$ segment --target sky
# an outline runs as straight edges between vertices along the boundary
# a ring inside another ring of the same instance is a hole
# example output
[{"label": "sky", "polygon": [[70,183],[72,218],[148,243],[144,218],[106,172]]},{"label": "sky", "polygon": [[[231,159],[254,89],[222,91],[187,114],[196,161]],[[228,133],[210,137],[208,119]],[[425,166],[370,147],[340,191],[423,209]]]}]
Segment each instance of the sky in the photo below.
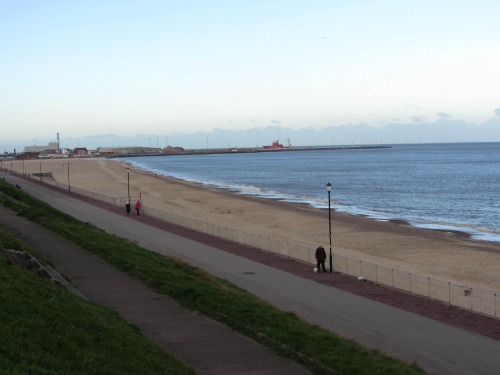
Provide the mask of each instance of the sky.
[{"label": "sky", "polygon": [[0,0],[0,151],[22,150],[25,145],[46,145],[60,133],[62,147],[84,146],[91,138],[97,146],[113,146],[113,137],[134,144],[134,137],[153,139],[204,133],[209,134],[215,130],[240,131],[276,126],[291,129],[315,129],[367,125],[374,128],[383,128],[393,124],[435,123],[445,118],[478,125],[500,119],[500,2],[496,0],[463,1],[459,0],[370,0],[225,0],[52,1]]}]

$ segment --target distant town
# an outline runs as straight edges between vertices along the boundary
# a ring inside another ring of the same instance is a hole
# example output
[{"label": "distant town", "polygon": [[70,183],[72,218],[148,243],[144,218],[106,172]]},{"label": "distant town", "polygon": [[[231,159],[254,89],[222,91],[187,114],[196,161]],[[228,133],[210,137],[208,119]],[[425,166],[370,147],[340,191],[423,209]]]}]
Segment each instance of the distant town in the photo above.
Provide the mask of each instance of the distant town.
[{"label": "distant town", "polygon": [[186,149],[179,147],[166,146],[165,148],[136,146],[114,147],[100,147],[94,150],[88,149],[85,147],[77,147],[73,149],[61,147],[60,144],[59,134],[57,132],[56,141],[50,142],[46,145],[35,146],[25,146],[23,152],[18,152],[14,149],[13,153],[5,152],[1,157],[2,160],[9,159],[29,159],[52,158],[85,158],[100,157],[109,158],[124,157],[145,156],[178,155],[209,154],[238,153],[272,152],[275,151],[298,151],[313,150],[336,149],[371,148],[384,148],[388,146],[364,146],[360,145],[342,146],[293,146],[288,138],[286,147],[277,140],[273,141],[271,145],[261,147],[241,148],[227,147],[229,148],[195,149]]},{"label": "distant town", "polygon": [[50,142],[46,145],[25,146],[23,152],[17,152],[14,148],[14,152],[10,153],[5,152],[2,156],[2,159],[26,159],[49,158],[65,158],[76,157],[80,158],[87,157],[111,157],[145,155],[161,155],[165,153],[178,153],[183,151],[183,148],[171,147],[167,147],[163,149],[159,148],[134,146],[124,147],[102,147],[92,150],[85,147],[77,147],[72,149],[61,147],[59,135],[57,132],[56,141]]}]

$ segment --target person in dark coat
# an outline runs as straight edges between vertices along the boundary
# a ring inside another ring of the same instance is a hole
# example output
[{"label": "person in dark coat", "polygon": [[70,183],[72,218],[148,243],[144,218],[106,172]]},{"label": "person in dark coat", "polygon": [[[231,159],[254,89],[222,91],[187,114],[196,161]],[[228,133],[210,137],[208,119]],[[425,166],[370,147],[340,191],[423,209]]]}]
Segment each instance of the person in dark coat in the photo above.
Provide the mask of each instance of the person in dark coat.
[{"label": "person in dark coat", "polygon": [[131,211],[131,206],[129,201],[127,201],[126,205],[126,209],[127,215],[129,215]]},{"label": "person in dark coat", "polygon": [[322,268],[323,272],[326,272],[325,267],[326,254],[325,250],[321,244],[316,250],[315,252],[315,256],[317,263],[317,268],[319,273],[320,271],[320,265]]}]

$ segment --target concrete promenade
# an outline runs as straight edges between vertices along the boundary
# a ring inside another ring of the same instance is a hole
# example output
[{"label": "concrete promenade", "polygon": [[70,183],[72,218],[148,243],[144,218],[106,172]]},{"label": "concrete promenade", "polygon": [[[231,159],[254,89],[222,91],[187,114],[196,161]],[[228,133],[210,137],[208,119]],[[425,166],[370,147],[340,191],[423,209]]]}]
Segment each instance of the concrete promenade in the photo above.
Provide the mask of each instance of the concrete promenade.
[{"label": "concrete promenade", "polygon": [[[286,311],[292,311],[304,319],[346,337],[356,340],[364,345],[417,364],[432,373],[449,374],[498,374],[500,370],[500,327],[498,320],[484,317],[424,299],[397,293],[366,283],[356,283],[337,274],[313,274],[309,266],[268,254],[260,254],[265,260],[259,259],[259,252],[217,239],[199,238],[200,234],[173,227],[144,216],[128,217],[119,209],[84,201],[79,197],[13,176],[2,174],[7,180],[19,185],[27,192],[51,204],[56,208],[84,221],[91,223],[110,233],[136,241],[139,245],[159,253],[180,258],[217,276],[226,279]],[[161,324],[147,329],[132,321],[148,335],[148,330],[159,336],[166,336]],[[269,362],[258,371],[241,373],[278,374],[273,371],[265,372]],[[110,291],[98,301],[105,304],[114,294]],[[408,308],[390,306],[405,301]],[[347,284],[355,284],[356,293],[351,292]],[[102,288],[103,282],[94,283],[94,289]],[[464,318],[470,319],[471,330],[467,330],[467,322]],[[70,280],[80,289],[77,278]],[[140,315],[148,317],[148,311],[142,311]],[[377,302],[377,295],[387,303]],[[288,370],[287,373],[302,373]],[[0,217],[6,217],[2,210]],[[125,318],[127,314],[119,311]]]}]

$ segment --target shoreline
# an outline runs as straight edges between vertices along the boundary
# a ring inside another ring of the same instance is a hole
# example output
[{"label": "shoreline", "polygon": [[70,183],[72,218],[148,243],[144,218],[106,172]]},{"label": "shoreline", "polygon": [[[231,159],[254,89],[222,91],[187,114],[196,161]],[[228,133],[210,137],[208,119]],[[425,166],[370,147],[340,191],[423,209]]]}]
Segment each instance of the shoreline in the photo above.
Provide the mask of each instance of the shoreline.
[{"label": "shoreline", "polygon": [[[321,244],[328,250],[329,245],[328,230],[328,210],[313,207],[306,204],[293,203],[255,196],[249,196],[164,176],[137,169],[125,162],[112,159],[72,159],[68,161],[55,159],[42,161],[24,161],[25,173],[51,172],[54,180],[62,184],[67,184],[69,177],[71,186],[120,199],[127,198],[127,177],[130,177],[130,192],[133,199],[141,195],[144,205],[223,226],[238,228],[251,233],[261,233],[267,236],[287,241],[310,244],[312,249]],[[500,290],[500,244],[476,240],[460,231],[440,230],[414,227],[405,221],[397,220],[382,221],[332,210],[332,242],[334,254],[364,261],[404,271],[490,290]],[[16,161],[13,165],[13,170],[22,174],[21,161]],[[130,175],[125,171],[130,167]]]},{"label": "shoreline", "polygon": [[[453,234],[462,239],[467,239],[474,241],[500,245],[500,234],[492,235],[487,232],[484,232],[453,223],[438,223],[434,221],[417,219],[418,223],[409,219],[401,218],[396,215],[384,212],[372,212],[366,209],[365,213],[356,213],[344,208],[349,206],[338,203],[332,203],[332,212],[336,212],[376,221],[396,223],[422,229],[430,230]],[[313,198],[301,197],[296,198],[278,194],[254,193],[240,189],[235,189],[214,183],[192,180],[188,180],[151,171],[135,165],[130,161],[123,160],[119,162],[126,164],[131,168],[139,172],[174,181],[183,182],[196,185],[205,188],[214,188],[225,192],[258,199],[271,200],[294,205],[304,205],[316,209],[324,210],[328,209],[327,203],[315,202]],[[493,239],[484,239],[491,235]]]}]

